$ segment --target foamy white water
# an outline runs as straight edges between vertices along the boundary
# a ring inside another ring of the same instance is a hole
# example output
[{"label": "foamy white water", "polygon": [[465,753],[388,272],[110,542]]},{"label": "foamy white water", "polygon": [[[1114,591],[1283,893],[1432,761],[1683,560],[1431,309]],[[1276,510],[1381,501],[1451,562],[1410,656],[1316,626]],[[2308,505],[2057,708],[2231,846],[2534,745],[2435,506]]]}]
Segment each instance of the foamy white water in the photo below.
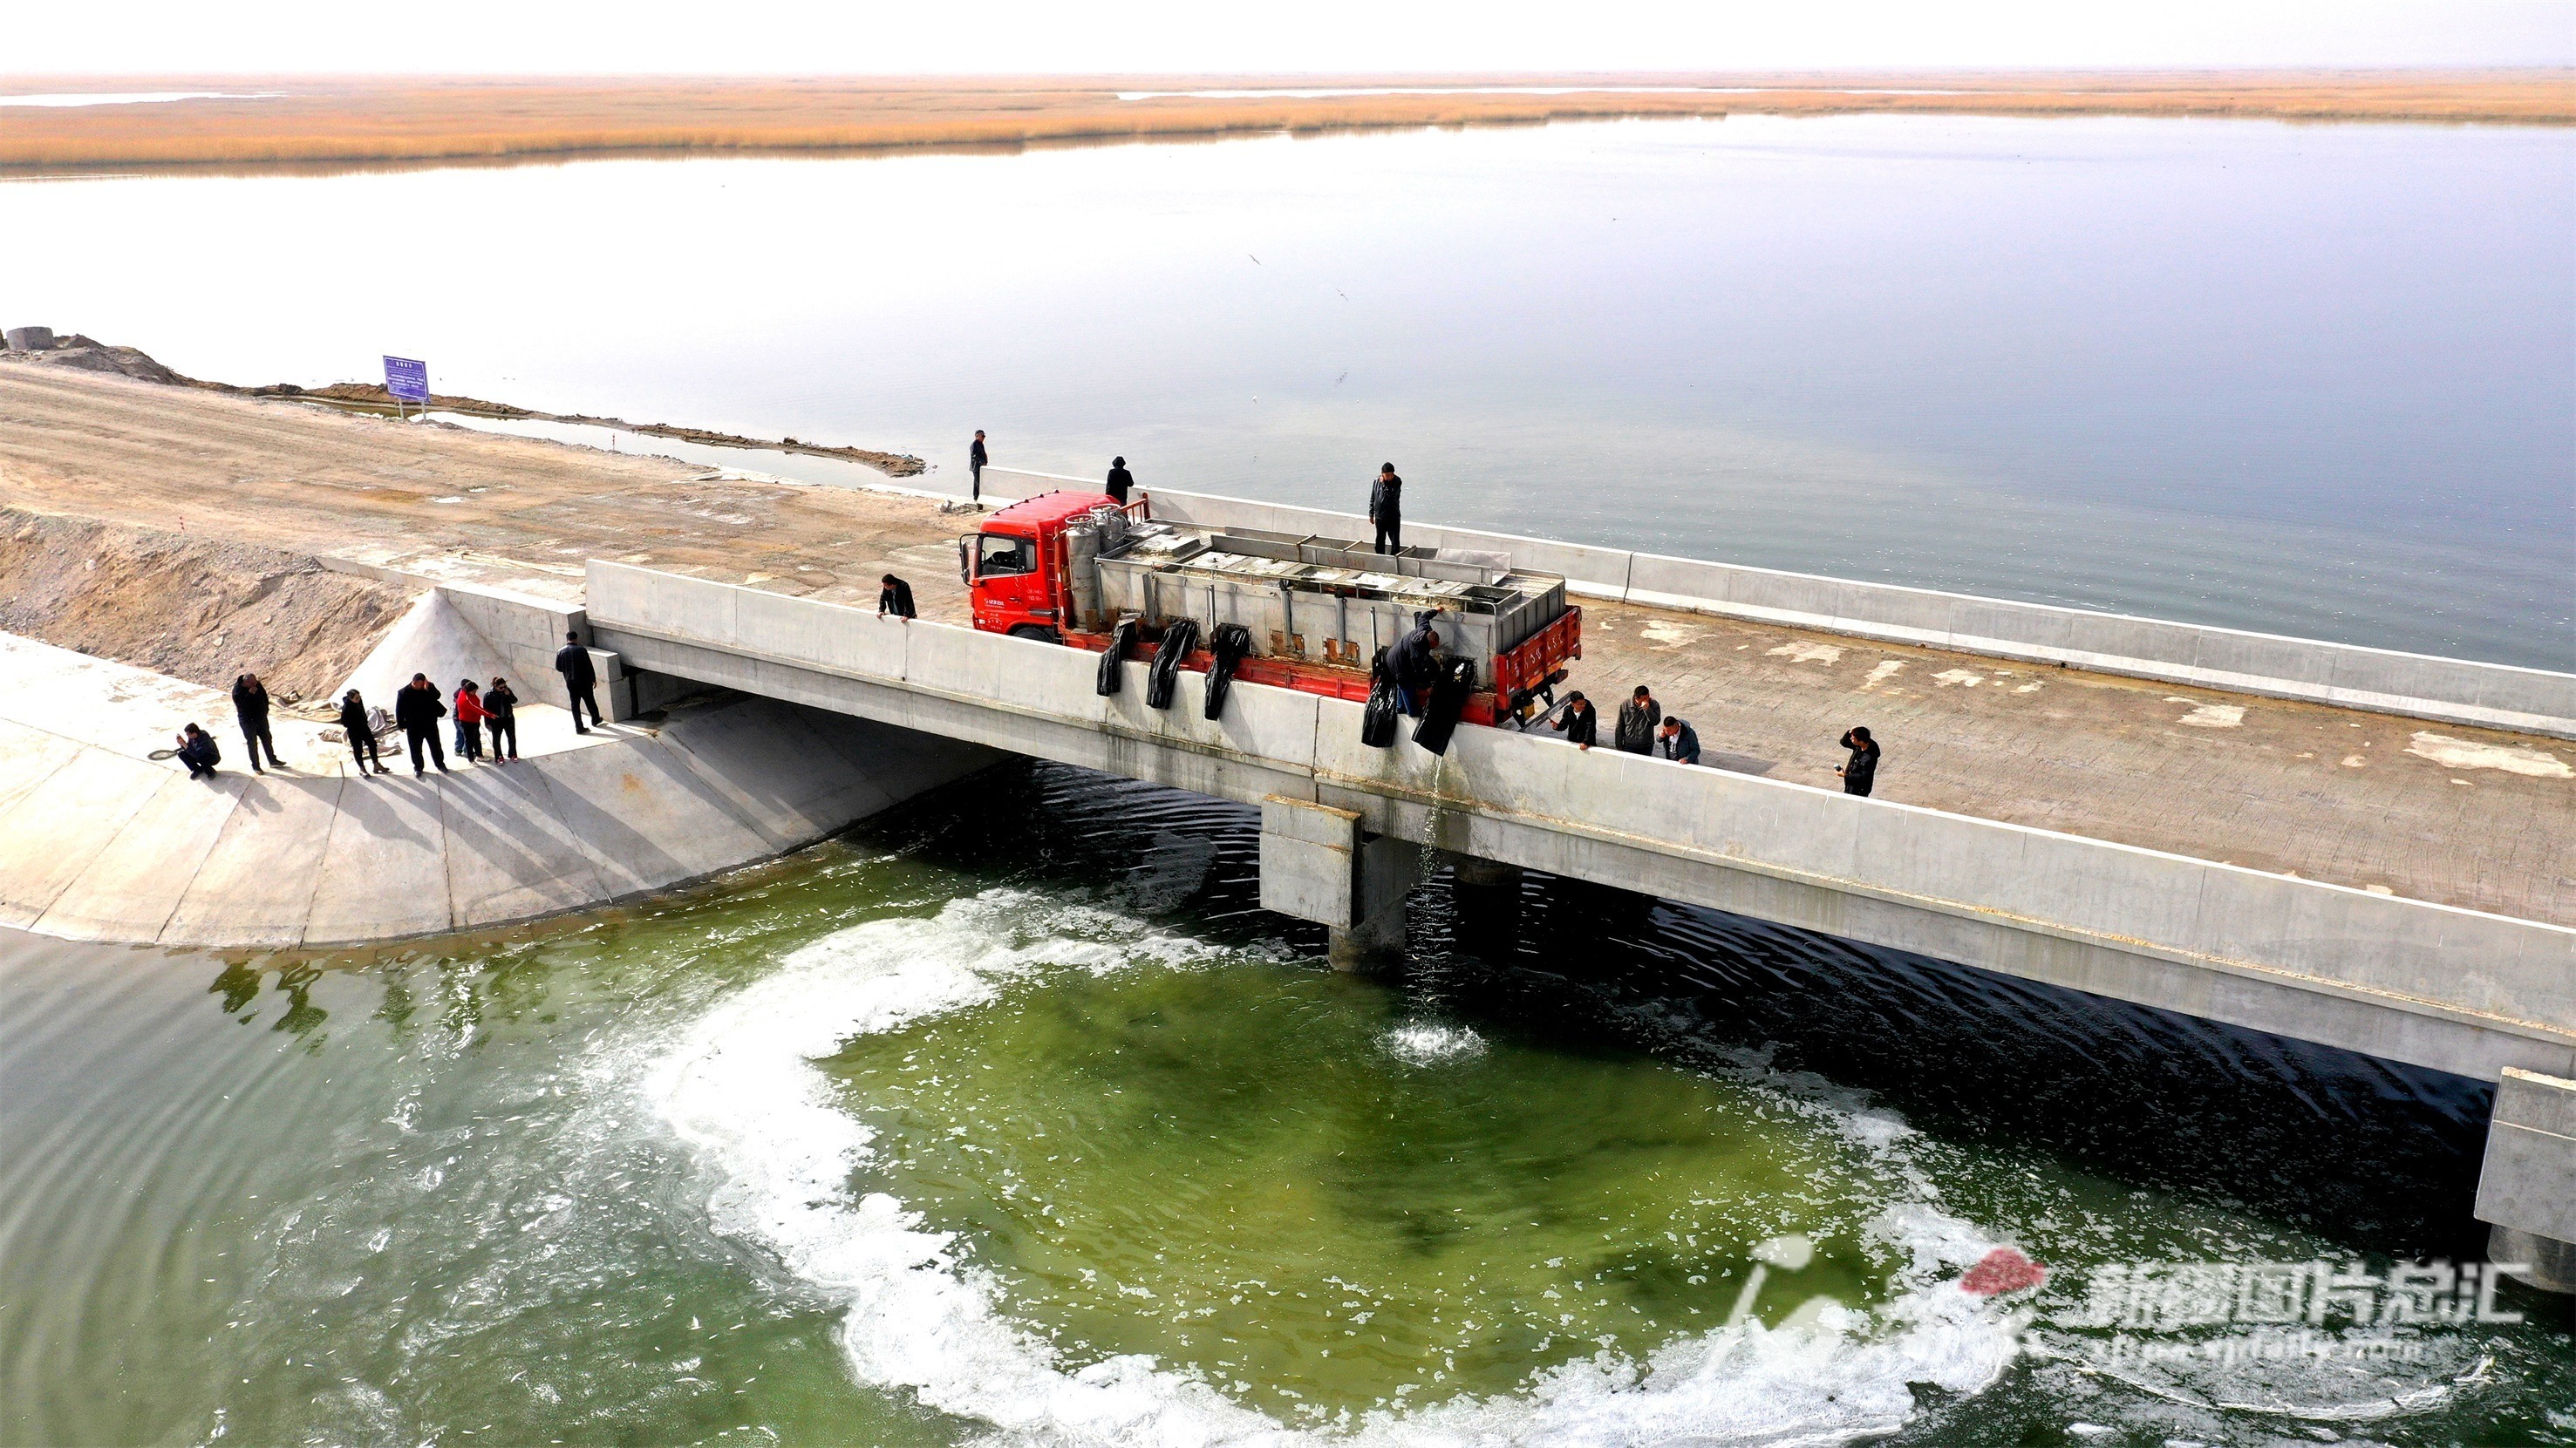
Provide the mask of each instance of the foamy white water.
[{"label": "foamy white water", "polygon": [[1471,1058],[1483,1054],[1487,1048],[1484,1038],[1470,1027],[1418,1020],[1401,1025],[1387,1032],[1383,1042],[1390,1054],[1413,1065],[1430,1065],[1449,1060]]},{"label": "foamy white water", "polygon": [[[849,1178],[871,1157],[873,1132],[839,1105],[837,1085],[813,1064],[854,1038],[994,1002],[1006,987],[1051,971],[1192,965],[1221,952],[1095,908],[1006,888],[948,904],[934,918],[874,921],[811,944],[686,1029],[646,1075],[652,1105],[719,1175],[708,1208],[719,1231],[760,1246],[800,1282],[846,1303],[843,1343],[859,1380],[995,1426],[1009,1441],[1050,1444],[1236,1445],[1338,1442],[1395,1445],[1542,1444],[1617,1445],[1714,1440],[1771,1444],[1829,1444],[1896,1428],[1912,1413],[1911,1382],[1972,1394],[1992,1383],[2014,1356],[2017,1325],[1954,1279],[1996,1244],[1934,1204],[1929,1187],[1882,1212],[1871,1231],[1906,1259],[1896,1300],[1868,1313],[1819,1302],[1793,1316],[1802,1326],[1768,1331],[1757,1323],[1673,1340],[1641,1362],[1606,1353],[1537,1375],[1523,1392],[1378,1413],[1323,1429],[1289,1427],[1190,1375],[1133,1355],[1070,1370],[1050,1343],[1012,1319],[1000,1285],[953,1234],[927,1229],[914,1207],[881,1192],[854,1197]],[[1432,1059],[1457,1059],[1474,1033],[1416,1026]],[[1874,1122],[1854,1134],[1892,1143],[1896,1136]]]}]

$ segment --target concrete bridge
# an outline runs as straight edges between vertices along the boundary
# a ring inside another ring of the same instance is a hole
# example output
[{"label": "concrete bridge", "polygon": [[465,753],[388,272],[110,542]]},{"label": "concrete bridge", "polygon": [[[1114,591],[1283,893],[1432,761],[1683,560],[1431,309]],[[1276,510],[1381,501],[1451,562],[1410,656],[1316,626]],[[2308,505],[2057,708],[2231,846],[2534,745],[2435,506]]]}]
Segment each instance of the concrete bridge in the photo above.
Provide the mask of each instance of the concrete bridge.
[{"label": "concrete bridge", "polygon": [[[2478,1214],[2501,1229],[2505,1255],[2538,1259],[2541,1280],[2576,1290],[2576,1162],[2576,929],[2061,832],[1602,750],[1584,754],[1541,736],[1470,727],[1438,758],[1405,741],[1383,751],[1360,744],[1360,705],[1238,683],[1220,719],[1202,718],[1201,676],[1187,675],[1170,710],[1148,708],[1141,664],[1115,696],[1096,693],[1094,654],[702,579],[595,561],[588,565],[587,620],[594,646],[619,656],[635,708],[708,684],[1259,806],[1264,905],[1332,927],[1337,964],[1401,946],[1403,900],[1428,846],[1459,862],[1462,883],[1497,882],[1527,867],[2500,1083]],[[2452,712],[2541,718],[2556,702],[2489,693]]]}]

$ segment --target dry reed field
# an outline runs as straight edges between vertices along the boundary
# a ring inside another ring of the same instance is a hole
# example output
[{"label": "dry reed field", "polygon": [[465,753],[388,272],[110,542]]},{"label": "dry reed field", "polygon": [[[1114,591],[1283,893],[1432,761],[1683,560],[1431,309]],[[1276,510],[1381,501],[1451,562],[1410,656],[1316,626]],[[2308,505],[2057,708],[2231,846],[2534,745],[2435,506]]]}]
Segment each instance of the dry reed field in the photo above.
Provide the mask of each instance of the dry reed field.
[{"label": "dry reed field", "polygon": [[[1223,78],[686,80],[101,78],[0,81],[0,92],[203,90],[284,92],[273,98],[0,110],[0,168],[21,172],[70,167],[251,166],[459,161],[609,152],[873,149],[932,146],[997,146],[1286,131],[1537,123],[1584,118],[1881,112],[2031,116],[2094,114],[2519,124],[2576,123],[2576,71],[2508,71],[1680,76]],[[1663,94],[1602,88],[1554,95],[1495,93],[1119,100],[1118,91],[1409,86],[1680,86],[1727,88]]]}]

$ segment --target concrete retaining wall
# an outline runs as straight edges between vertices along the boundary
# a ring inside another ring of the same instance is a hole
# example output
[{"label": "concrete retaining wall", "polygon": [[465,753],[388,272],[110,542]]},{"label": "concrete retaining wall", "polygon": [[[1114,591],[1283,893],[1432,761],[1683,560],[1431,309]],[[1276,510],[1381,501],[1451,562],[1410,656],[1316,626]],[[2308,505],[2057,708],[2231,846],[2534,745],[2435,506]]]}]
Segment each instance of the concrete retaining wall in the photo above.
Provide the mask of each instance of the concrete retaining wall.
[{"label": "concrete retaining wall", "polygon": [[[2189,624],[1709,562],[1409,521],[1404,530],[1408,545],[1509,552],[1521,566],[1564,575],[1579,595],[1993,656],[2500,729],[2576,739],[2576,675]],[[1364,539],[1371,535],[1365,516],[1159,488],[1150,490],[1156,516],[1195,523]],[[1097,480],[987,467],[986,487],[1022,496],[1070,486],[1098,490]]]},{"label": "concrete retaining wall", "polygon": [[[569,704],[563,680],[555,669],[555,655],[570,633],[588,639],[586,612],[580,607],[479,585],[445,582],[431,585],[340,688],[357,688],[372,707],[390,707],[394,693],[417,672],[426,672],[448,698],[462,678],[508,677],[525,703]],[[609,721],[626,720],[670,701],[660,696],[640,705],[620,660],[611,651],[589,648],[599,685],[594,695]],[[376,570],[373,575],[416,584],[422,580],[390,570]]]},{"label": "concrete retaining wall", "polygon": [[1360,705],[1238,683],[1222,721],[1200,719],[1202,675],[1184,674],[1173,710],[1146,709],[1141,664],[1118,696],[1094,695],[1094,654],[619,565],[591,563],[589,610],[600,639],[643,667],[1251,804],[1274,794],[1360,812],[1370,831],[2492,1080],[2508,1064],[2565,1076],[2576,1066],[2576,931],[1714,770],[1593,751],[1502,730],[1463,729],[1445,760],[1405,743],[1381,752],[1358,744]]}]

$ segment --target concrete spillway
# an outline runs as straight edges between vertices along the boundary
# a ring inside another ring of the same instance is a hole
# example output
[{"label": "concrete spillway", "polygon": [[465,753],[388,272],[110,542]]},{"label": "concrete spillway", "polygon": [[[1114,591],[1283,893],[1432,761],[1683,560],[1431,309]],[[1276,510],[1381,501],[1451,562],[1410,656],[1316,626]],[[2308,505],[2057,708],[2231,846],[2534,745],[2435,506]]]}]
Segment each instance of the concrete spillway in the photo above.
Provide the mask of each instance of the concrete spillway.
[{"label": "concrete spillway", "polygon": [[[921,740],[877,724],[764,699],[708,701],[577,737],[562,707],[523,705],[518,763],[474,766],[450,755],[450,772],[414,779],[397,737],[387,741],[388,776],[359,775],[347,747],[317,724],[280,715],[272,725],[286,770],[250,774],[223,694],[142,670],[0,634],[0,666],[13,685],[0,693],[0,923],[69,938],[198,947],[291,947],[358,943],[500,925],[648,893],[788,851],[989,762],[996,756],[968,744]],[[214,780],[192,780],[178,763],[148,758],[187,719],[206,725],[226,747],[226,763]],[[432,634],[400,629],[394,642],[443,667],[489,647],[430,618]],[[432,593],[434,613],[453,619],[453,610]]]}]

